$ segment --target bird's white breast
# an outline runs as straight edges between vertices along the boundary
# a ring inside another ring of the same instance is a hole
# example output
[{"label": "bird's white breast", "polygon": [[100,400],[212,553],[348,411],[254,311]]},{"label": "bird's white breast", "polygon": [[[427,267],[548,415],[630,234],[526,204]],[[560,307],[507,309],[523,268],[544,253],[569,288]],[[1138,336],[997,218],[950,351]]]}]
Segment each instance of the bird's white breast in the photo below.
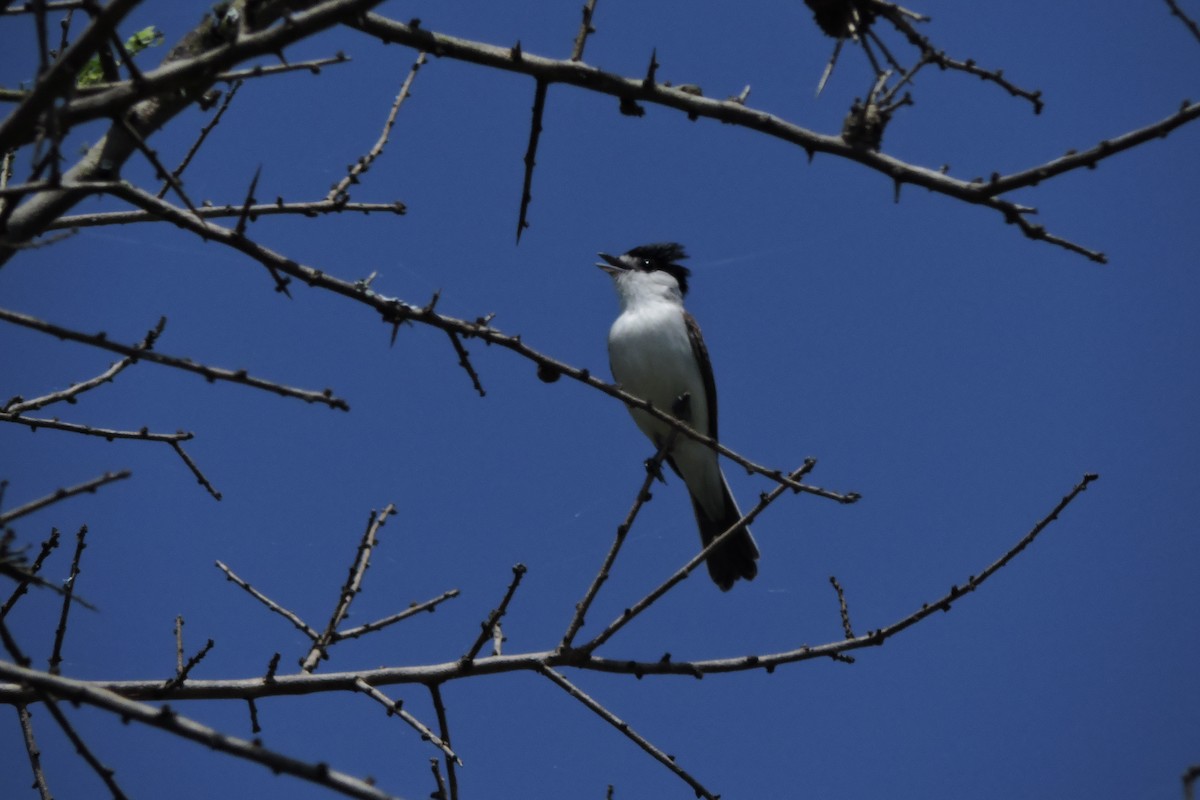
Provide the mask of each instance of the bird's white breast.
[{"label": "bird's white breast", "polygon": [[[618,316],[609,333],[609,350],[611,367],[615,380],[628,392],[651,402],[657,408],[671,414],[677,398],[686,392],[690,395],[691,426],[698,431],[707,433],[708,421],[704,384],[692,348],[681,305],[663,300],[637,303]],[[653,440],[664,435],[670,427],[639,410],[631,412],[640,429]]]}]

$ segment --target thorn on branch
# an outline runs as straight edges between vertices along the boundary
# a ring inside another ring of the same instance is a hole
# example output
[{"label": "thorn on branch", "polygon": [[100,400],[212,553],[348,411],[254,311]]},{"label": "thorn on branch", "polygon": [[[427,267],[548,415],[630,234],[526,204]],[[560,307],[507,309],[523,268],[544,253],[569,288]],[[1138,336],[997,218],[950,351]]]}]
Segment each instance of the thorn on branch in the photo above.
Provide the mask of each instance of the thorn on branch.
[{"label": "thorn on branch", "polygon": [[447,330],[446,332],[459,358],[458,363],[467,373],[470,378],[475,389],[480,397],[484,397],[486,392],[482,385],[479,377],[470,360],[469,355],[458,334],[452,330]]},{"label": "thorn on branch", "polygon": [[539,79],[536,84],[529,139],[524,159],[524,172],[523,183],[516,237],[518,245],[523,231],[528,227],[527,214],[530,203],[532,199],[531,190],[534,169],[536,162],[536,153],[543,127],[542,125],[548,82]]}]

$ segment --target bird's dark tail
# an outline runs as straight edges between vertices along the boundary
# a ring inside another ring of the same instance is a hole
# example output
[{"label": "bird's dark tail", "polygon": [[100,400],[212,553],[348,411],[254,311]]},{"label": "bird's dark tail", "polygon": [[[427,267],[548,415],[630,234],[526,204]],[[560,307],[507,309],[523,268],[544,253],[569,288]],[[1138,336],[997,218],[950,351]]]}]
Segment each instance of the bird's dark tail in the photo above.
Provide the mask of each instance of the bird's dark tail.
[{"label": "bird's dark tail", "polygon": [[[751,581],[757,574],[756,561],[759,557],[759,551],[748,528],[744,527],[731,535],[707,557],[707,568],[712,579],[722,591],[728,591],[740,577]],[[693,496],[692,502],[703,545],[707,546],[711,541],[734,525],[741,517],[741,513],[726,483],[722,477],[724,496],[724,512],[719,519],[711,519]]]}]

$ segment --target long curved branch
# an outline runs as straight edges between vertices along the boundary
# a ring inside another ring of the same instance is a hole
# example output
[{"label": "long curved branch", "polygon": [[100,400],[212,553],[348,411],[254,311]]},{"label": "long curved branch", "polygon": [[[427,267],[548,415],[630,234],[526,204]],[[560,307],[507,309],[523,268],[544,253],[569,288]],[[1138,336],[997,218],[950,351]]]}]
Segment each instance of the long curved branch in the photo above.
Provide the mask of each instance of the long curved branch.
[{"label": "long curved branch", "polygon": [[[166,700],[246,699],[336,691],[359,692],[359,680],[373,686],[418,683],[432,685],[470,677],[524,671],[541,673],[547,668],[564,667],[626,675],[679,675],[700,678],[705,675],[763,669],[772,673],[777,666],[819,658],[834,658],[855,650],[878,646],[940,611],[945,612],[1023,552],[1099,476],[1089,473],[1042,518],[1029,532],[992,563],[934,601],[926,604],[892,623],[856,637],[769,654],[690,661],[672,661],[668,656],[654,662],[598,657],[586,649],[556,649],[468,660],[460,659],[440,663],[321,674],[303,673],[228,680],[190,680],[168,691],[161,680],[73,681],[79,685],[135,701]],[[39,683],[24,679],[27,674],[0,660],[0,676],[12,682],[0,685],[0,703],[13,705],[37,701]]]}]

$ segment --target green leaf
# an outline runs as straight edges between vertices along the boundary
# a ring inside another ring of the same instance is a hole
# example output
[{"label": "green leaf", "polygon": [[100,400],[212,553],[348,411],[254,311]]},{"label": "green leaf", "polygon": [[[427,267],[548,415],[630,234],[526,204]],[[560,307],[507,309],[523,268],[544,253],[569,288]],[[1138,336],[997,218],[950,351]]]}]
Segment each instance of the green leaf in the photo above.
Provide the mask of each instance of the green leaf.
[{"label": "green leaf", "polygon": [[[154,26],[150,26],[129,37],[124,43],[125,49],[131,57],[150,47],[161,45],[165,38],[163,33]],[[99,55],[92,57],[82,69],[77,77],[76,86],[81,88],[97,84],[104,81],[104,75]]]}]

